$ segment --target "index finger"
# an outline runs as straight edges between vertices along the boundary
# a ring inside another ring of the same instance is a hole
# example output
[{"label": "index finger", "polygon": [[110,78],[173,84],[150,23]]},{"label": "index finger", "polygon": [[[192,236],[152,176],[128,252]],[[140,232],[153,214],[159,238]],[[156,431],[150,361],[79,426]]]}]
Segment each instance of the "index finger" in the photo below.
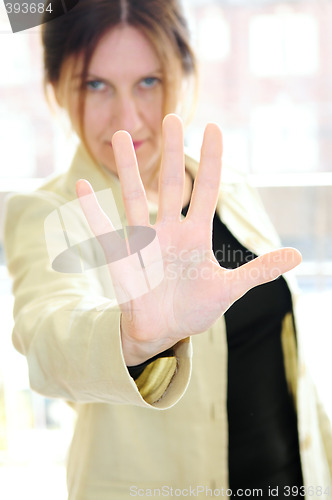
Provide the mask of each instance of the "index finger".
[{"label": "index finger", "polygon": [[187,219],[201,221],[212,221],[214,215],[218,197],[220,183],[222,160],[222,153],[223,149],[222,142],[222,134],[220,128],[215,124],[211,123],[206,126],[203,139],[199,168],[198,173],[196,177],[191,201],[187,216]]}]

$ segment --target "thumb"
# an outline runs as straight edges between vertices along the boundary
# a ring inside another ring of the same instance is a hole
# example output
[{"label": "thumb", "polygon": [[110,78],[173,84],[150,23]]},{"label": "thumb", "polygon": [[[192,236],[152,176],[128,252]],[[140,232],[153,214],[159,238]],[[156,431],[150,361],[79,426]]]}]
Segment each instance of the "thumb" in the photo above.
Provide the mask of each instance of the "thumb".
[{"label": "thumb", "polygon": [[293,248],[282,248],[262,255],[243,265],[233,270],[229,270],[225,276],[231,281],[230,294],[230,299],[231,303],[238,299],[252,288],[261,284],[269,282],[274,280],[284,273],[292,269],[301,263],[302,257],[299,251]]}]

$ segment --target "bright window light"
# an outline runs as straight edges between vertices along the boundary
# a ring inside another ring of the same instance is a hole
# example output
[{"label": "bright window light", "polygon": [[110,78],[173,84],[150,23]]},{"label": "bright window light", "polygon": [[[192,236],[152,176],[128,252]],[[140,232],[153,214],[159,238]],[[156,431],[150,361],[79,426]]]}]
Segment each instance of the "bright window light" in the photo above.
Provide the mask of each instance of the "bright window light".
[{"label": "bright window light", "polygon": [[265,77],[292,75],[310,76],[316,73],[319,67],[319,32],[317,22],[315,18],[308,14],[300,13],[296,13],[286,10],[281,10],[272,15],[260,15],[253,17],[250,23],[249,39],[250,53],[250,66],[252,71],[256,76]]},{"label": "bright window light", "polygon": [[319,159],[318,131],[317,118],[315,111],[311,104],[296,104],[286,95],[280,95],[278,99],[272,104],[258,106],[253,110],[251,121],[252,153],[252,160],[253,171],[258,173],[281,172],[310,172],[318,169]]},{"label": "bright window light", "polygon": [[230,54],[230,30],[227,22],[225,21],[222,9],[211,6],[204,11],[204,15],[198,20],[198,52],[201,59],[209,61],[222,61]]}]

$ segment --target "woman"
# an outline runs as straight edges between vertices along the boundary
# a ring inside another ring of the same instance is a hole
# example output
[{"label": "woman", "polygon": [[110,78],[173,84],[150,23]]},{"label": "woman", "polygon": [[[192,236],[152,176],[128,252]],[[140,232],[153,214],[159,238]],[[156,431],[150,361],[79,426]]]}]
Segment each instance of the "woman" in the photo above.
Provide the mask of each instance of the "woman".
[{"label": "woman", "polygon": [[[27,357],[32,388],[47,396],[63,398],[75,407],[78,417],[68,463],[68,487],[70,500],[97,500],[157,496],[223,496],[251,494],[262,497],[307,496],[329,498],[331,462],[320,431],[315,400],[305,375],[298,379],[292,298],[285,280],[275,278],[298,264],[301,258],[295,249],[275,249],[279,242],[254,192],[242,182],[219,186],[222,148],[220,128],[210,123],[205,130],[199,167],[194,160],[183,156],[182,123],[176,115],[184,95],[183,83],[195,76],[195,59],[189,44],[187,28],[178,3],[173,0],[82,0],[67,14],[43,26],[46,82],[52,85],[59,104],[67,110],[81,143],[68,173],[52,179],[33,194],[14,196],[8,202],[6,222],[6,250],[8,267],[14,279],[15,307],[14,346]],[[125,255],[114,227],[127,233]],[[66,250],[58,256],[52,247],[61,240]],[[87,222],[77,212],[75,187]],[[103,260],[98,255],[96,238],[103,249]],[[127,227],[139,228],[138,239]],[[108,188],[106,203],[104,194],[96,195]],[[75,267],[79,260],[81,273]]]}]

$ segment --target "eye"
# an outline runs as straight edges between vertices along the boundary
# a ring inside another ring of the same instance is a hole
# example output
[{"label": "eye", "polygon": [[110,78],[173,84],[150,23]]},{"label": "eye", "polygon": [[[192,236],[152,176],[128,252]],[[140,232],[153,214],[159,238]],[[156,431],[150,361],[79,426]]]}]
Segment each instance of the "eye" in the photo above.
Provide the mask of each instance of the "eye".
[{"label": "eye", "polygon": [[143,89],[147,89],[155,87],[160,81],[160,79],[156,77],[147,77],[142,80],[141,79],[140,85]]},{"label": "eye", "polygon": [[91,80],[86,82],[86,86],[88,90],[97,91],[102,91],[106,89],[106,85],[103,81],[97,80]]}]

